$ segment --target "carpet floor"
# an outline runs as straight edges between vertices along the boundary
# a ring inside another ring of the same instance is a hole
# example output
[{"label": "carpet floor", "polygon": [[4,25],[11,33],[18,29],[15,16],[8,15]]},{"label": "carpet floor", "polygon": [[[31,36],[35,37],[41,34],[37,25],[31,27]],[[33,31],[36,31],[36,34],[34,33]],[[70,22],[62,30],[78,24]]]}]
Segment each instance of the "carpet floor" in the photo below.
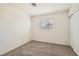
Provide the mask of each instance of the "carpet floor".
[{"label": "carpet floor", "polygon": [[43,42],[35,41],[30,41],[30,42],[19,47],[9,52],[4,54],[3,56],[76,56],[76,55],[70,46],[61,45],[50,43]]}]

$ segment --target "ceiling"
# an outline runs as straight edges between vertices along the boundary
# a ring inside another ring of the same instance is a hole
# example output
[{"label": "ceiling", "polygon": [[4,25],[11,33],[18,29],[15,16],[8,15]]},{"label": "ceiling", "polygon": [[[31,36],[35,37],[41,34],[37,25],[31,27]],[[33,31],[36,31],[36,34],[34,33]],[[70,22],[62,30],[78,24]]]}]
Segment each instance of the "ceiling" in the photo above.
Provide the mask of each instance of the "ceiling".
[{"label": "ceiling", "polygon": [[17,9],[18,7],[20,11],[21,10],[28,14],[32,16],[34,15],[38,15],[50,13],[62,11],[68,10],[70,8],[71,4],[67,3],[37,3],[36,2],[37,6],[32,6],[31,3],[17,3],[19,4],[15,3],[14,4],[10,4],[10,5],[16,7]]}]

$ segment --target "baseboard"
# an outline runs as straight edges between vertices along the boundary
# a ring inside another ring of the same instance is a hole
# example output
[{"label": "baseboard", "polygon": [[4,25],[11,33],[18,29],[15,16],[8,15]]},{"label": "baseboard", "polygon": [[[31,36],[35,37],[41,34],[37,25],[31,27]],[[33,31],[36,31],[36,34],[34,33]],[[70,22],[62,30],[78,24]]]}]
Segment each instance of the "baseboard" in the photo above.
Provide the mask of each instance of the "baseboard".
[{"label": "baseboard", "polygon": [[70,46],[73,50],[76,55],[79,56],[79,52],[78,54],[77,50],[75,50],[73,46],[70,44]]},{"label": "baseboard", "polygon": [[65,45],[69,46],[71,45],[67,44],[56,42],[47,41],[39,40],[33,40],[36,41],[43,42],[52,43],[61,45]]},{"label": "baseboard", "polygon": [[47,43],[59,45],[69,46],[71,45],[68,45],[56,43],[44,41],[34,40],[30,40],[33,41],[40,42]]},{"label": "baseboard", "polygon": [[1,54],[0,52],[0,56],[4,55],[4,54],[9,52],[12,51],[12,50],[17,48],[25,44],[30,42],[31,40],[26,41],[28,42],[24,42],[12,48],[8,49],[7,50],[2,52]]},{"label": "baseboard", "polygon": [[73,50],[78,57],[79,55],[79,51],[78,51],[72,47]]}]

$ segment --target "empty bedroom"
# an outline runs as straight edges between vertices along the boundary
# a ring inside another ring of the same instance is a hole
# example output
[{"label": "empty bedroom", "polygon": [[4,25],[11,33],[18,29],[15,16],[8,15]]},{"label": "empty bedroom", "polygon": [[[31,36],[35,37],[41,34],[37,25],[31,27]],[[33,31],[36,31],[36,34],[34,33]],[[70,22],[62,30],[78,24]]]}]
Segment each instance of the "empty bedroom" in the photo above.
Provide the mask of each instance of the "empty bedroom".
[{"label": "empty bedroom", "polygon": [[0,56],[79,56],[79,3],[0,3]]}]

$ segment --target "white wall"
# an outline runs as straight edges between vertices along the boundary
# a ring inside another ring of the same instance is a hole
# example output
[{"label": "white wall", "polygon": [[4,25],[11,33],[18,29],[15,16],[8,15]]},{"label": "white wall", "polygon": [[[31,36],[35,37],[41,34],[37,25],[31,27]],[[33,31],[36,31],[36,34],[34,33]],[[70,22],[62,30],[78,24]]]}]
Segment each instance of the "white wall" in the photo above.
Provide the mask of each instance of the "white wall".
[{"label": "white wall", "polygon": [[30,35],[31,24],[30,17],[28,16],[23,12],[18,9],[17,9],[14,7],[10,6],[6,4],[0,4],[0,55],[1,55],[19,46],[29,41],[30,41],[30,37],[31,33]]},{"label": "white wall", "polygon": [[[70,44],[73,49],[77,55],[79,55],[79,11],[77,11],[79,9],[79,4],[73,4],[72,7],[70,8],[70,10],[69,10],[69,16],[71,16],[70,18],[70,31],[71,31],[71,35],[70,36],[71,39],[70,39]],[[76,12],[74,13],[74,12]],[[72,14],[73,14],[73,15]],[[72,16],[71,15],[72,15]]]},{"label": "white wall", "polygon": [[70,21],[71,19],[71,45],[73,49],[77,54],[78,56],[79,54],[79,11],[78,11],[71,17]]},{"label": "white wall", "polygon": [[79,10],[79,3],[73,3],[69,11],[69,16],[73,14],[78,8]]},{"label": "white wall", "polygon": [[[62,11],[64,12],[60,12],[46,15],[33,16],[32,19],[32,39],[34,40],[47,42],[60,44],[69,45],[69,25],[68,12],[64,11],[66,12]],[[52,20],[55,24],[54,23],[54,28],[50,30],[45,30],[41,29],[39,23],[40,25],[40,22],[43,17],[52,18],[54,18]]]}]

